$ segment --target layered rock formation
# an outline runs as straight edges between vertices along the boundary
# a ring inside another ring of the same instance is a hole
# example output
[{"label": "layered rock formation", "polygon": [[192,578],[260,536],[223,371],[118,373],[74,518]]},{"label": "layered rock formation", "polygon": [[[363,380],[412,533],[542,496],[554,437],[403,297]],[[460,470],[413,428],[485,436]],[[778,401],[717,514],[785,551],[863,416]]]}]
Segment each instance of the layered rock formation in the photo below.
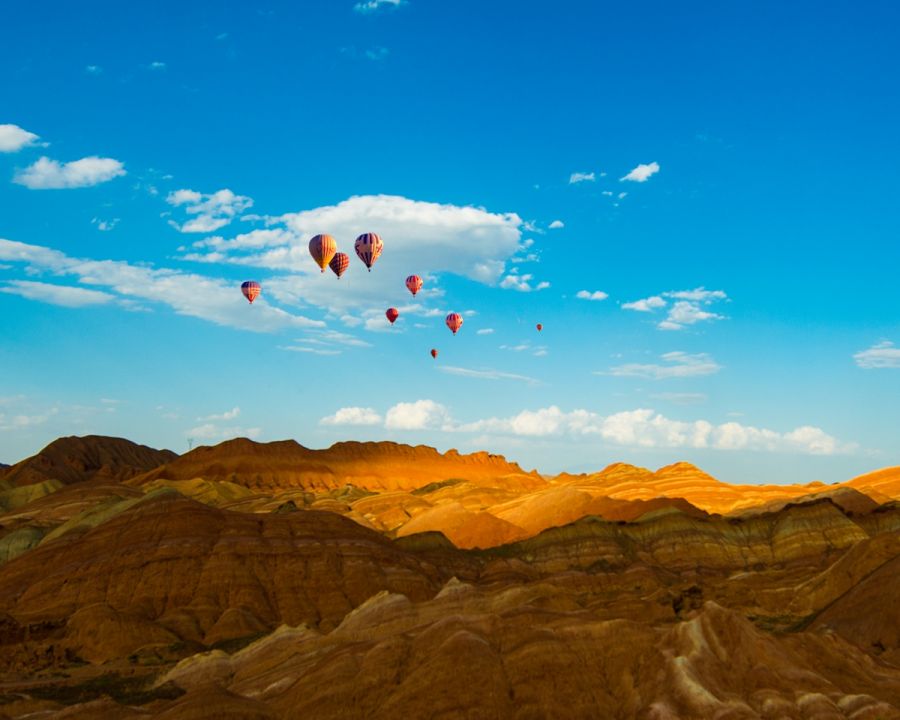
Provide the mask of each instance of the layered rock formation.
[{"label": "layered rock formation", "polygon": [[894,500],[900,469],[885,469],[839,485],[731,486],[683,462],[653,471],[620,464],[591,475],[543,477],[488,453],[463,455],[385,443],[342,443],[318,452],[292,442],[260,444],[241,439],[175,457],[115,439],[63,439],[6,474],[6,490],[41,489],[0,515],[0,718],[455,718],[900,718],[900,505]]}]

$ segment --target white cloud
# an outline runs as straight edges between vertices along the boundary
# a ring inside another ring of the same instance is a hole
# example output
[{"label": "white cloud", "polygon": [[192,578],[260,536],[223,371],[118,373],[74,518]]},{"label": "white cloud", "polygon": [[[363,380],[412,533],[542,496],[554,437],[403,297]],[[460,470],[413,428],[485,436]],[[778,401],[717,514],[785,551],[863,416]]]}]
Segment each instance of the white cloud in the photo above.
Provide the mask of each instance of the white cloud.
[{"label": "white cloud", "polygon": [[35,143],[39,138],[39,136],[13,124],[0,124],[0,153],[7,153],[16,152]]},{"label": "white cloud", "polygon": [[[326,323],[290,313],[267,304],[263,296],[250,307],[233,282],[165,268],[156,269],[145,265],[133,265],[123,261],[76,259],[50,248],[0,239],[0,260],[25,263],[28,273],[48,272],[58,276],[76,276],[81,284],[106,288],[124,297],[123,303],[127,300],[143,300],[168,306],[178,314],[196,317],[219,324],[259,332],[270,332],[292,328],[324,327]],[[185,287],[191,288],[189,293],[184,292]]]},{"label": "white cloud", "polygon": [[586,173],[579,172],[575,172],[570,175],[569,184],[576,184],[582,182],[594,182],[596,178],[594,172]]},{"label": "white cloud", "polygon": [[87,74],[96,75],[102,74],[102,68],[97,65],[88,65],[85,67],[85,71]]},{"label": "white cloud", "polygon": [[212,232],[226,226],[239,214],[253,205],[253,200],[249,197],[237,195],[227,188],[210,194],[203,194],[193,190],[181,189],[170,192],[166,199],[167,204],[177,207],[184,206],[186,214],[193,216],[182,225],[170,220],[171,225],[183,233],[203,233]]},{"label": "white cloud", "polygon": [[496,331],[492,328],[483,328],[476,331],[477,336],[478,335],[485,335],[492,334]]},{"label": "white cloud", "polygon": [[411,403],[398,403],[388,410],[385,417],[385,428],[395,430],[416,430],[442,428],[449,428],[450,418],[447,409],[442,405],[431,400],[419,400]]},{"label": "white cloud", "polygon": [[695,303],[687,301],[677,301],[669,310],[667,318],[659,323],[657,327],[666,330],[679,330],[688,325],[692,325],[698,322],[717,319],[722,319],[725,317],[718,314],[703,310]]},{"label": "white cloud", "polygon": [[246,437],[252,439],[258,438],[262,432],[261,428],[255,427],[248,428],[236,427],[223,427],[213,423],[206,423],[193,428],[185,432],[185,437],[192,439],[214,442],[222,441],[238,437]]},{"label": "white cloud", "polygon": [[92,219],[91,223],[97,226],[98,231],[106,232],[110,231],[120,222],[120,218],[113,218],[109,220],[102,220],[96,217]]},{"label": "white cloud", "polygon": [[[266,219],[267,228],[240,235],[231,239],[213,238],[208,245],[194,248],[184,259],[202,262],[228,263],[295,273],[288,276],[281,275],[268,281],[267,291],[280,302],[300,305],[313,304],[352,318],[356,307],[382,306],[386,299],[396,304],[405,292],[395,279],[415,272],[427,280],[420,297],[431,299],[438,296],[438,273],[453,273],[484,284],[496,284],[504,274],[506,262],[520,250],[522,220],[513,213],[491,213],[482,208],[458,206],[416,201],[401,196],[355,196],[338,204]],[[322,274],[309,256],[308,243],[311,236],[325,231],[337,238],[339,250],[350,254],[351,262],[347,275],[338,281],[330,271]],[[360,233],[377,231],[384,241],[384,252],[369,274],[355,255],[352,243]]]},{"label": "white cloud", "polygon": [[197,418],[198,421],[227,421],[235,419],[240,415],[240,407],[235,407],[232,409],[219,414],[214,414],[204,417]]},{"label": "white cloud", "polygon": [[354,10],[364,14],[377,12],[379,10],[383,8],[396,8],[406,3],[406,0],[364,0],[366,1],[357,2],[354,6]]},{"label": "white cloud", "polygon": [[631,310],[642,312],[651,312],[656,309],[666,306],[666,302],[662,297],[656,296],[652,296],[647,298],[627,303],[622,304],[622,309]]},{"label": "white cloud", "polygon": [[93,156],[62,164],[43,156],[33,164],[15,175],[13,181],[30,189],[66,189],[88,187],[96,185],[126,174],[123,164],[116,159]]},{"label": "white cloud", "polygon": [[74,308],[105,304],[114,300],[115,296],[104,292],[77,287],[59,285],[34,281],[12,280],[6,287],[0,287],[0,292],[17,295],[29,299],[55,305]]},{"label": "white cloud", "polygon": [[539,282],[533,286],[531,281],[535,278],[532,274],[525,274],[519,275],[517,268],[513,268],[501,281],[499,287],[506,289],[513,289],[520,292],[524,292],[539,291],[550,287],[550,283],[546,281]]},{"label": "white cloud", "polygon": [[618,445],[648,448],[684,448],[786,452],[819,455],[830,455],[854,452],[858,447],[852,443],[842,443],[819,428],[810,426],[802,426],[785,433],[743,425],[732,421],[717,426],[705,420],[681,421],[668,418],[650,409],[638,409],[616,413],[605,417],[582,409],[564,413],[557,405],[534,411],[527,410],[509,418],[492,418],[458,426],[456,430],[478,433],[509,434],[523,436],[550,436],[566,434],[578,436],[597,436],[604,440]]},{"label": "white cloud", "polygon": [[381,416],[371,408],[355,407],[347,407],[340,409],[332,415],[325,417],[320,420],[320,424],[325,425],[376,425],[382,422]]},{"label": "white cloud", "polygon": [[564,228],[564,223],[560,220],[556,220],[552,221],[548,227],[550,228],[548,229],[559,229]]},{"label": "white cloud", "polygon": [[148,66],[149,69],[154,70],[165,70],[167,66],[167,63],[159,61],[152,61]]},{"label": "white cloud", "polygon": [[661,169],[657,162],[652,162],[648,164],[640,164],[619,180],[624,181],[644,182]]},{"label": "white cloud", "polygon": [[689,354],[678,350],[661,355],[666,364],[648,364],[630,363],[617,366],[604,373],[596,373],[627,377],[640,377],[658,380],[662,379],[701,376],[717,373],[722,368],[710,356],[704,353],[696,354]]},{"label": "white cloud", "polygon": [[724,319],[723,315],[702,309],[702,304],[707,306],[717,301],[727,300],[727,294],[720,290],[707,290],[702,286],[692,290],[672,291],[665,292],[658,296],[653,296],[629,303],[624,303],[621,308],[643,312],[650,312],[667,306],[668,302],[665,298],[676,300],[668,310],[666,318],[657,324],[658,328],[664,330],[681,330],[686,326],[695,324],[702,321]]},{"label": "white cloud", "polygon": [[608,298],[608,294],[602,291],[592,291],[582,290],[577,292],[576,297],[580,299],[595,301],[601,301]]},{"label": "white cloud", "polygon": [[856,363],[860,368],[867,369],[883,369],[888,368],[895,369],[900,368],[900,348],[896,348],[892,342],[888,341],[882,341],[865,350],[855,353],[853,357]]},{"label": "white cloud", "polygon": [[336,349],[329,349],[301,346],[297,346],[279,346],[279,349],[288,351],[327,356],[333,356],[341,354],[341,351]]},{"label": "white cloud", "polygon": [[530,384],[537,384],[537,380],[531,377],[489,369],[487,370],[475,370],[466,368],[451,366],[441,366],[440,370],[446,373],[466,377],[491,380],[499,380],[504,379],[520,381]]}]

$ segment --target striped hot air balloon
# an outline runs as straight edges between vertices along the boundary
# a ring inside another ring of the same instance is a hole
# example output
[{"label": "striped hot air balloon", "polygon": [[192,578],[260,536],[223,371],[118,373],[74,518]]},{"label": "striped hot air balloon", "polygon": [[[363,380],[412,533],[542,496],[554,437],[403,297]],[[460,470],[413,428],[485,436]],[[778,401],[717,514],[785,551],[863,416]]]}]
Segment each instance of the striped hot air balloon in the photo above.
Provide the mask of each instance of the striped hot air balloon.
[{"label": "striped hot air balloon", "polygon": [[417,275],[411,275],[407,277],[405,282],[406,286],[414,297],[420,289],[421,289],[423,285],[423,281],[421,277]]},{"label": "striped hot air balloon", "polygon": [[463,323],[463,319],[461,315],[457,313],[451,313],[446,316],[445,322],[448,327],[452,332],[455,335],[462,325]]},{"label": "striped hot air balloon", "polygon": [[329,266],[339,279],[349,266],[349,255],[338,251],[330,261]]},{"label": "striped hot air balloon", "polygon": [[336,241],[332,236],[325,234],[318,234],[311,239],[309,243],[309,251],[315,261],[319,266],[323,273],[338,250]]},{"label": "striped hot air balloon", "polygon": [[385,314],[390,323],[393,324],[399,316],[399,312],[395,307],[391,307],[387,309]]},{"label": "striped hot air balloon", "polygon": [[241,286],[241,290],[244,296],[246,297],[250,304],[261,294],[261,285],[255,281],[244,281]]},{"label": "striped hot air balloon", "polygon": [[438,355],[438,350],[436,349],[431,349],[430,353],[432,357],[432,358],[436,359]]},{"label": "striped hot air balloon", "polygon": [[355,250],[360,259],[364,262],[370,272],[374,263],[380,255],[383,249],[383,242],[377,234],[373,233],[364,233],[357,237],[355,244]]}]

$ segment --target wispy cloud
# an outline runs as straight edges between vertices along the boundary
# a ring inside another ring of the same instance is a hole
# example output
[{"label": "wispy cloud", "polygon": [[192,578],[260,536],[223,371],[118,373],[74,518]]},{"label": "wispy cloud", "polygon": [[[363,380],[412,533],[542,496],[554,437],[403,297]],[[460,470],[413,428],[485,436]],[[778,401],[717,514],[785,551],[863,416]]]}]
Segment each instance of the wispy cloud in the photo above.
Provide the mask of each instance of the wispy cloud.
[{"label": "wispy cloud", "polygon": [[391,8],[396,9],[402,5],[406,4],[406,0],[367,0],[358,2],[354,6],[354,10],[359,13],[368,14],[377,12],[384,9]]},{"label": "wispy cloud", "polygon": [[[260,332],[271,332],[293,328],[325,327],[324,322],[292,314],[267,304],[263,296],[249,307],[233,282],[165,268],[154,268],[144,265],[134,265],[123,261],[79,259],[50,248],[0,239],[0,260],[24,264],[30,274],[48,273],[58,276],[75,276],[80,284],[104,288],[118,294],[121,304],[141,300],[167,306],[178,314],[195,317],[222,325]],[[184,287],[190,287],[190,293],[184,293]]]},{"label": "wispy cloud", "polygon": [[28,299],[55,305],[73,308],[106,304],[116,300],[115,296],[105,292],[83,288],[34,281],[12,280],[8,285],[0,288],[0,292],[18,295]]},{"label": "wispy cloud", "polygon": [[367,49],[364,54],[367,59],[375,61],[380,61],[386,59],[389,54],[389,49],[379,45],[378,47]]},{"label": "wispy cloud", "polygon": [[99,231],[104,232],[111,231],[120,221],[119,217],[106,220],[101,219],[96,217],[92,219],[91,224],[95,225]]},{"label": "wispy cloud", "polygon": [[896,369],[900,368],[900,348],[895,347],[893,342],[887,341],[882,341],[865,350],[856,353],[853,357],[856,363],[860,368],[867,369]]},{"label": "wispy cloud", "polygon": [[632,363],[616,366],[607,371],[598,372],[594,374],[611,375],[621,377],[639,377],[657,380],[673,378],[693,377],[713,374],[718,372],[722,367],[706,353],[690,354],[679,351],[664,353],[660,358],[665,362],[661,364],[650,364]]},{"label": "wispy cloud", "polygon": [[24,148],[35,144],[39,138],[39,136],[16,125],[12,124],[0,124],[0,153],[9,153],[16,152]]},{"label": "wispy cloud", "polygon": [[666,302],[662,297],[656,296],[653,296],[635,301],[621,304],[623,309],[641,312],[651,312],[656,309],[661,308],[666,306]]},{"label": "wispy cloud", "polygon": [[42,157],[32,165],[15,174],[13,181],[30,189],[67,189],[88,187],[103,183],[126,174],[123,163],[115,159],[92,156],[66,163],[60,163],[47,157]]},{"label": "wispy cloud", "polygon": [[704,403],[707,399],[707,395],[702,393],[676,392],[663,392],[665,393],[650,394],[650,398],[669,402],[680,405],[692,405]]},{"label": "wispy cloud", "polygon": [[577,298],[591,301],[601,301],[608,298],[608,294],[602,291],[592,291],[582,290],[577,292],[576,296]]},{"label": "wispy cloud", "polygon": [[496,331],[492,328],[483,328],[476,331],[477,336],[478,335],[485,335],[492,334]]},{"label": "wispy cloud", "polygon": [[151,70],[160,71],[167,69],[167,63],[160,61],[154,61],[149,63],[147,67]]},{"label": "wispy cloud", "polygon": [[575,172],[570,175],[569,184],[575,184],[583,182],[595,182],[596,177],[594,172],[586,173],[579,172]]},{"label": "wispy cloud", "polygon": [[656,162],[652,162],[648,164],[640,164],[620,179],[622,181],[645,182],[653,175],[660,171],[660,165]]},{"label": "wispy cloud", "polygon": [[237,195],[227,188],[208,195],[189,189],[180,189],[169,193],[165,202],[175,207],[184,207],[186,213],[194,217],[181,224],[173,221],[169,224],[183,233],[206,233],[215,231],[227,225],[239,214],[253,205],[253,200],[249,197]]},{"label": "wispy cloud", "polygon": [[548,227],[550,229],[561,229],[565,227],[563,221],[557,219],[551,222]]},{"label": "wispy cloud", "polygon": [[550,283],[546,281],[542,281],[535,284],[531,284],[534,278],[533,274],[519,274],[517,268],[513,267],[510,271],[500,282],[500,287],[506,289],[513,289],[520,292],[524,292],[539,291],[550,287]]},{"label": "wispy cloud", "polygon": [[196,421],[228,421],[236,419],[240,414],[240,407],[235,407],[230,410],[218,414],[214,414],[203,417],[198,417]]},{"label": "wispy cloud", "polygon": [[90,75],[100,75],[103,71],[101,66],[95,65],[87,65],[85,68],[85,72]]},{"label": "wispy cloud", "polygon": [[479,379],[492,380],[511,380],[523,382],[530,384],[537,384],[539,381],[531,377],[489,369],[478,370],[452,366],[441,366],[440,371],[454,375]]}]

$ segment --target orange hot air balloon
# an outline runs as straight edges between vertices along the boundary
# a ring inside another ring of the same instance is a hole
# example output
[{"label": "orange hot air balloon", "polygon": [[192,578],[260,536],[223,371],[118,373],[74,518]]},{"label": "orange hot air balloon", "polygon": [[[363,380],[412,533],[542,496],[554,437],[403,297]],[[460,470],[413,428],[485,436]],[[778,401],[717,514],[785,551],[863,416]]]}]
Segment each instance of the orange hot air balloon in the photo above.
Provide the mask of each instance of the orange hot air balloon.
[{"label": "orange hot air balloon", "polygon": [[329,266],[336,275],[339,280],[349,266],[349,255],[339,252],[334,255],[330,262]]},{"label": "orange hot air balloon", "polygon": [[411,275],[407,277],[405,282],[406,286],[414,297],[420,289],[421,289],[423,285],[423,281],[421,277],[417,275]]},{"label": "orange hot air balloon", "polygon": [[544,326],[540,323],[539,322],[536,326],[536,328],[539,332],[542,331],[543,327]]},{"label": "orange hot air balloon", "polygon": [[393,325],[396,320],[399,316],[399,312],[396,308],[392,307],[387,310],[385,314],[390,323]]},{"label": "orange hot air balloon", "polygon": [[244,296],[246,297],[250,304],[261,294],[261,285],[255,281],[244,281],[241,286],[241,290]]},{"label": "orange hot air balloon", "polygon": [[438,355],[438,350],[436,349],[431,349],[430,353],[432,357],[432,358],[436,359]]},{"label": "orange hot air balloon", "polygon": [[355,250],[358,256],[365,264],[370,272],[372,266],[382,252],[383,248],[383,242],[377,234],[373,233],[364,233],[357,237],[355,244]]},{"label": "orange hot air balloon", "polygon": [[336,253],[337,249],[337,245],[336,241],[332,236],[325,234],[320,234],[313,237],[309,243],[309,251],[315,261],[319,266],[323,273]]},{"label": "orange hot air balloon", "polygon": [[463,324],[463,320],[462,316],[457,313],[451,313],[446,316],[445,323],[452,332],[455,335],[462,325]]}]

